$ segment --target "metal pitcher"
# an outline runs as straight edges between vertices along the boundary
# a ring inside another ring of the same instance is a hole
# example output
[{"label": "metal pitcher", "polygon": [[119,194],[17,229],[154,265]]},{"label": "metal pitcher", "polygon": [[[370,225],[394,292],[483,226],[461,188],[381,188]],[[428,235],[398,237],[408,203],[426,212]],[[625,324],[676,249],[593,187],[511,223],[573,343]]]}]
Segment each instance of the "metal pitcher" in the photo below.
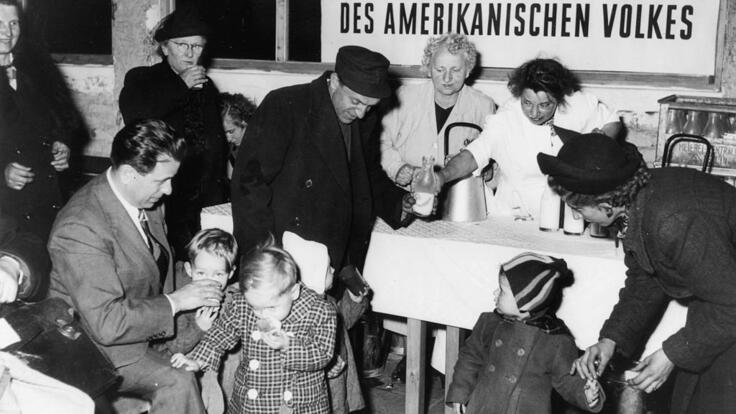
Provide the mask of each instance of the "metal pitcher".
[{"label": "metal pitcher", "polygon": [[[442,194],[442,219],[447,221],[460,222],[469,222],[485,220],[487,216],[485,192],[485,185],[481,176],[470,175],[447,185]],[[466,122],[456,122],[447,125],[444,136],[445,156],[446,159],[449,151],[449,140],[451,128],[459,127],[467,127],[476,129],[481,132],[481,127],[475,124]]]}]

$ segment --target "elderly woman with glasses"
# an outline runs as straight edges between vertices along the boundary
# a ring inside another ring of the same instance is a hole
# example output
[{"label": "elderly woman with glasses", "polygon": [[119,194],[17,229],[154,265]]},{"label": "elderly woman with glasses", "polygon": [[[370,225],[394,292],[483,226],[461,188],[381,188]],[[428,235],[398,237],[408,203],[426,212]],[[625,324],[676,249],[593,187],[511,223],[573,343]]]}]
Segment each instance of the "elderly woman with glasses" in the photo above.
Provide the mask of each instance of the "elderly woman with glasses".
[{"label": "elderly woman with glasses", "polygon": [[477,55],[475,47],[463,34],[452,33],[430,38],[424,50],[422,61],[422,69],[429,79],[420,83],[404,85],[397,90],[398,105],[389,111],[383,118],[381,140],[382,166],[389,176],[400,186],[409,185],[415,168],[422,167],[422,157],[433,157],[436,164],[441,165],[445,158],[445,153],[453,153],[468,140],[476,137],[479,131],[465,127],[458,128],[451,133],[450,144],[456,145],[448,152],[444,144],[444,135],[448,125],[457,122],[466,122],[481,126],[486,116],[495,112],[495,104],[490,97],[465,83],[476,65]]},{"label": "elderly woman with glasses", "polygon": [[479,167],[483,167],[492,159],[498,164],[499,172],[497,190],[488,205],[491,214],[537,217],[540,206],[541,197],[547,185],[545,177],[539,169],[535,158],[539,152],[555,156],[571,132],[584,133],[596,131],[615,138],[622,127],[617,114],[592,94],[582,91],[579,78],[556,60],[538,58],[526,62],[511,73],[507,85],[513,97],[499,109],[498,113],[488,118],[484,126],[482,134],[464,150],[450,160],[445,168],[439,172],[439,185],[467,176]]},{"label": "elderly woman with glasses", "polygon": [[126,75],[119,103],[121,113],[126,124],[142,119],[160,119],[165,121],[184,137],[189,150],[172,184],[172,193],[166,200],[166,217],[170,239],[178,261],[186,260],[186,245],[200,227],[199,220],[201,208],[227,201],[228,185],[226,170],[227,145],[220,115],[219,92],[206,74],[202,59],[210,29],[193,7],[177,9],[162,20],[154,34],[154,39],[158,42],[163,61],[150,67],[139,67],[131,69]]}]

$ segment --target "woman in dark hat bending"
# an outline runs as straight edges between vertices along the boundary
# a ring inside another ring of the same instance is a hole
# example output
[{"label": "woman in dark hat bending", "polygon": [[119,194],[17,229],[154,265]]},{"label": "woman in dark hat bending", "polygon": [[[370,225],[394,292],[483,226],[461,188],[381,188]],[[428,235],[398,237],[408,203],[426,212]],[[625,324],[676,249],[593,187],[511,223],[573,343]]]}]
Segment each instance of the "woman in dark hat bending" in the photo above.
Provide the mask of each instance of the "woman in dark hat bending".
[{"label": "woman in dark hat bending", "polygon": [[625,262],[628,268],[625,287],[621,290],[619,301],[601,330],[599,342],[586,350],[572,368],[582,376],[592,378],[601,374],[616,350],[634,359],[670,299],[686,300],[689,305],[686,325],[663,343],[662,348],[644,358],[634,369],[639,374],[629,381],[631,385],[648,393],[660,388],[674,368],[678,368],[671,408],[671,413],[734,413],[736,407],[736,190],[715,177],[688,168],[663,168],[648,170],[636,148],[628,143],[623,146],[602,135],[588,134],[574,138],[563,146],[556,157],[540,153],[537,158],[541,171],[549,176],[549,183],[577,213],[588,221],[608,226],[615,222],[622,222]]},{"label": "woman in dark hat bending", "polygon": [[228,186],[226,171],[227,143],[223,132],[219,106],[219,92],[208,77],[201,61],[210,29],[194,8],[179,8],[162,20],[154,34],[164,60],[150,67],[137,67],[127,72],[119,103],[121,113],[126,124],[141,119],[161,119],[167,122],[188,142],[188,153],[172,183],[173,187],[172,193],[166,200],[166,219],[169,231],[169,238],[174,248],[177,260],[186,260],[186,245],[199,228],[200,212],[202,207],[227,202]]}]

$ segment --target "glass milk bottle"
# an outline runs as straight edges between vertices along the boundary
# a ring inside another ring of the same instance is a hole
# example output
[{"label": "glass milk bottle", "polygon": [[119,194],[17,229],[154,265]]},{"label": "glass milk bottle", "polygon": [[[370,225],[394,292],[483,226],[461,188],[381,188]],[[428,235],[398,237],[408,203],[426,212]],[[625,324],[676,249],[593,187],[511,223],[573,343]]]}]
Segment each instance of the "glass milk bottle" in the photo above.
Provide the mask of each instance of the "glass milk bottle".
[{"label": "glass milk bottle", "polygon": [[435,158],[426,156],[422,158],[422,167],[415,175],[412,181],[412,189],[415,202],[413,209],[416,213],[422,216],[427,216],[431,214],[434,204],[435,195],[434,190],[436,182],[436,176],[433,171]]},{"label": "glass milk bottle", "polygon": [[584,220],[582,216],[574,214],[573,210],[569,205],[565,204],[563,230],[564,234],[571,235],[582,235],[584,228]]},{"label": "glass milk bottle", "polygon": [[561,201],[560,196],[553,191],[549,186],[546,186],[541,198],[540,204],[539,225],[540,230],[545,231],[556,231],[559,229],[560,213]]}]

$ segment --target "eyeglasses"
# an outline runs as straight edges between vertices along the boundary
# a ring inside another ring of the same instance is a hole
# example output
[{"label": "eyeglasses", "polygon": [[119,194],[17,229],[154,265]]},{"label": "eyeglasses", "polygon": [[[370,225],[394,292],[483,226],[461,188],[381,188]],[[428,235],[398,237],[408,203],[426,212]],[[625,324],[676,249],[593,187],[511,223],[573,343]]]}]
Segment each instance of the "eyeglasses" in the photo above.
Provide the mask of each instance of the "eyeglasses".
[{"label": "eyeglasses", "polygon": [[202,44],[193,44],[182,42],[170,41],[170,43],[174,44],[182,54],[190,51],[192,51],[195,53],[201,53],[206,45]]}]

